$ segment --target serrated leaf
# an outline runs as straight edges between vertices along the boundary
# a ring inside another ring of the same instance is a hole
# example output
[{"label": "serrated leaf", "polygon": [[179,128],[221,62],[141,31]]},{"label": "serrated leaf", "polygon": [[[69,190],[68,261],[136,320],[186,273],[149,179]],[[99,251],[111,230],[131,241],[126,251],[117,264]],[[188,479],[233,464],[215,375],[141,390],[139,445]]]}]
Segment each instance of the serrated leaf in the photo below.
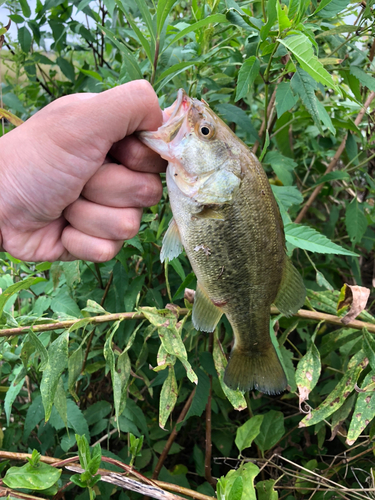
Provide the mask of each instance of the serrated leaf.
[{"label": "serrated leaf", "polygon": [[235,102],[247,95],[255,79],[259,73],[260,67],[260,62],[254,55],[245,60],[241,67],[238,75]]},{"label": "serrated leaf", "polygon": [[261,425],[263,420],[263,415],[256,415],[251,418],[247,421],[241,426],[237,428],[236,434],[235,443],[237,447],[240,452],[245,449],[251,446],[254,440],[260,432]]},{"label": "serrated leaf", "polygon": [[303,201],[303,197],[302,195],[296,186],[285,186],[271,185],[272,190],[277,200],[281,202],[287,211],[291,206],[301,204]]},{"label": "serrated leaf", "polygon": [[317,103],[317,99],[315,95],[316,83],[314,79],[310,75],[300,68],[297,67],[296,72],[292,78],[291,82],[291,86],[294,92],[299,95],[308,112],[309,112],[315,124],[321,133],[323,134],[323,130],[321,125],[319,113]]},{"label": "serrated leaf", "polygon": [[290,82],[282,82],[277,86],[276,95],[276,100],[275,102],[278,119],[282,116],[284,112],[288,111],[298,102],[298,98],[292,91]]},{"label": "serrated leaf", "polygon": [[277,40],[288,49],[296,58],[304,70],[316,81],[334,89],[337,90],[337,88],[333,81],[332,77],[319,61],[313,52],[312,43],[306,35],[301,33],[299,34],[289,36],[284,39]]},{"label": "serrated leaf", "polygon": [[65,331],[53,342],[51,344],[48,350],[48,362],[43,372],[43,375],[40,387],[43,405],[45,410],[45,420],[48,421],[50,417],[53,403],[58,383],[61,376],[64,370],[67,366],[68,358],[68,341],[69,335],[67,331]]},{"label": "serrated leaf", "polygon": [[159,425],[163,430],[170,415],[173,410],[177,400],[178,394],[178,390],[177,383],[173,366],[169,366],[167,379],[164,381],[160,395],[159,410]]},{"label": "serrated leaf", "polygon": [[345,255],[358,257],[358,255],[334,243],[325,236],[314,229],[310,227],[293,223],[284,227],[286,240],[296,247],[313,252],[328,254]]},{"label": "serrated leaf", "polygon": [[326,419],[339,408],[342,406],[353,390],[361,373],[367,364],[363,350],[360,350],[350,361],[344,375],[333,391],[329,395],[323,403],[317,408],[310,413],[300,422],[299,427],[302,427],[314,425]]},{"label": "serrated leaf", "polygon": [[24,425],[23,434],[23,439],[26,443],[32,430],[44,419],[44,410],[42,404],[42,400],[39,394],[32,402],[27,411]]},{"label": "serrated leaf", "polygon": [[350,72],[353,76],[359,80],[362,85],[366,86],[369,90],[374,91],[375,91],[375,78],[372,76],[368,74],[360,68],[354,65],[350,66]]},{"label": "serrated leaf", "polygon": [[64,423],[65,427],[67,427],[67,400],[65,391],[62,378],[60,376],[57,386],[53,403],[62,420]]},{"label": "serrated leaf", "polygon": [[346,207],[345,218],[345,223],[347,231],[351,241],[354,243],[360,243],[361,240],[366,231],[368,225],[366,216],[363,211],[363,205],[359,204],[357,198],[354,198],[352,202]]}]

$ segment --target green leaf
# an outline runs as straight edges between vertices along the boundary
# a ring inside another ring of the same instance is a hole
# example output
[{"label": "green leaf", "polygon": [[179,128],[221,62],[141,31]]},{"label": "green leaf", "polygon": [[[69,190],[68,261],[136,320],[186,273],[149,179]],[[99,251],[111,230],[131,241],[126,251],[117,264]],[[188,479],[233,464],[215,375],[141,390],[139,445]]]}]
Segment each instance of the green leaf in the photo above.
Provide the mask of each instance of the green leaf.
[{"label": "green leaf", "polygon": [[29,18],[31,15],[31,10],[27,0],[19,0],[19,2],[21,6],[22,12],[24,16],[24,17]]},{"label": "green leaf", "polygon": [[275,485],[276,481],[272,479],[257,482],[256,487],[255,485],[257,492],[257,499],[260,500],[278,500],[279,497],[277,491],[272,487]]},{"label": "green leaf", "polygon": [[322,0],[318,7],[314,13],[314,15],[319,12],[319,16],[323,18],[333,18],[347,7],[351,0]]},{"label": "green leaf", "polygon": [[[315,38],[319,38],[329,36],[335,35],[343,33],[350,33],[354,32],[358,30],[358,27],[354,25],[340,25],[330,29],[329,29],[318,34]],[[321,5],[322,1],[320,4]]]},{"label": "green leaf", "polygon": [[261,153],[259,157],[259,160],[261,163],[264,157],[267,152],[268,147],[270,143],[269,133],[268,130],[266,130],[265,139],[263,147]]},{"label": "green leaf", "polygon": [[346,206],[345,223],[347,231],[351,241],[354,243],[360,243],[361,240],[366,231],[368,225],[366,216],[363,211],[363,205],[359,204],[357,198],[354,198],[352,202]]},{"label": "green leaf", "polygon": [[282,6],[279,0],[277,2],[277,16],[279,27],[279,33],[280,33],[291,26],[291,22],[288,17],[288,8],[286,5]]},{"label": "green leaf", "polygon": [[253,441],[257,437],[260,432],[261,425],[263,420],[263,415],[256,415],[251,418],[247,421],[241,426],[237,428],[236,434],[235,443],[239,451],[241,452],[245,449],[251,446]]},{"label": "green leaf", "polygon": [[276,100],[275,102],[278,119],[282,116],[284,112],[288,111],[298,102],[298,97],[293,93],[292,88],[290,82],[282,82],[277,86],[276,95]]},{"label": "green leaf", "polygon": [[263,415],[263,420],[261,426],[259,435],[255,438],[255,442],[263,453],[269,450],[276,445],[279,440],[283,437],[285,431],[284,426],[284,417],[283,413],[275,410],[271,410]]},{"label": "green leaf", "polygon": [[363,349],[371,367],[374,372],[375,370],[375,341],[372,335],[370,335],[370,334],[366,328],[363,328],[362,333],[363,331]]},{"label": "green leaf", "polygon": [[105,34],[113,43],[120,51],[122,55],[126,62],[126,69],[129,76],[131,80],[142,79],[143,75],[141,70],[136,59],[131,52],[123,42],[119,41],[112,31],[104,26],[100,25],[100,30],[104,31]]},{"label": "green leaf", "polygon": [[28,333],[28,338],[29,342],[33,344],[36,350],[37,351],[41,358],[41,362],[39,366],[39,370],[42,371],[46,368],[48,361],[48,354],[46,349],[43,344],[33,331],[30,329]]},{"label": "green leaf", "polygon": [[11,408],[15,400],[22,388],[25,380],[25,376],[17,383],[18,376],[23,372],[23,365],[19,365],[13,370],[14,378],[7,391],[5,396],[4,403],[4,408],[6,416],[7,422],[8,427],[10,423]]},{"label": "green leaf", "polygon": [[340,171],[334,171],[326,174],[321,177],[315,184],[315,186],[323,183],[328,182],[335,180],[346,180],[350,179],[350,175],[346,172]]},{"label": "green leaf", "polygon": [[375,417],[374,390],[375,371],[373,370],[366,376],[361,385],[362,390],[369,386],[371,390],[358,393],[357,400],[348,432],[346,442],[351,447],[367,426]]},{"label": "green leaf", "polygon": [[235,101],[237,101],[247,95],[256,77],[258,76],[260,68],[260,62],[254,55],[245,60],[240,69],[238,76]]},{"label": "green leaf", "polygon": [[4,483],[9,487],[13,489],[19,489],[24,488],[39,491],[47,489],[56,483],[59,479],[63,469],[59,469],[47,464],[41,462],[35,467],[29,463],[28,463],[21,467],[13,467],[9,468],[3,480]]},{"label": "green leaf", "polygon": [[7,301],[11,296],[20,291],[29,289],[32,286],[42,281],[48,281],[43,278],[37,277],[39,278],[29,277],[10,286],[3,291],[0,296],[0,317],[2,313],[5,305]]},{"label": "green leaf", "polygon": [[282,203],[286,210],[292,206],[301,204],[303,201],[303,197],[302,195],[296,186],[285,186],[271,185],[272,190],[277,200]]},{"label": "green leaf", "polygon": [[178,394],[178,390],[177,383],[173,366],[168,366],[168,375],[166,379],[163,384],[160,396],[159,409],[159,425],[163,430],[170,415],[173,410],[177,400]]},{"label": "green leaf", "polygon": [[29,437],[31,432],[44,418],[44,410],[42,404],[42,400],[39,394],[32,402],[27,411],[24,425],[23,434],[23,439],[26,443]]},{"label": "green leaf", "polygon": [[227,363],[227,359],[224,355],[221,345],[218,338],[218,331],[216,328],[214,336],[213,359],[220,383],[220,385],[225,395],[234,408],[235,409],[240,411],[248,407],[245,399],[242,393],[237,390],[235,391],[229,388],[224,382],[224,374]]},{"label": "green leaf", "polygon": [[350,72],[353,76],[359,80],[362,85],[366,86],[369,90],[374,91],[375,91],[375,78],[367,73],[357,66],[351,65],[350,68]]},{"label": "green leaf", "polygon": [[311,344],[305,355],[300,360],[298,363],[295,375],[297,385],[299,393],[300,404],[309,398],[309,395],[318,382],[321,371],[321,366],[320,355],[318,350],[314,343],[314,339],[313,338]]},{"label": "green leaf", "polygon": [[277,40],[286,47],[296,58],[304,70],[316,81],[334,89],[338,90],[333,81],[332,77],[319,61],[317,57],[313,54],[312,44],[308,37],[301,33],[295,35],[291,35],[283,39]]},{"label": "green leaf", "polygon": [[273,170],[284,186],[291,186],[293,183],[293,178],[292,173],[294,169],[297,165],[292,159],[284,156],[277,151],[269,151],[266,155],[263,161],[265,164],[269,164]]},{"label": "green leaf", "polygon": [[243,492],[243,478],[240,476],[238,476],[233,483],[231,488],[228,494],[229,495],[225,497],[229,500],[241,500]]},{"label": "green leaf", "polygon": [[340,381],[335,388],[329,395],[323,403],[317,408],[310,413],[300,422],[299,427],[304,427],[314,425],[326,419],[339,408],[342,406],[353,390],[361,373],[366,366],[365,356],[363,350],[360,350],[356,355],[352,357],[344,374]]},{"label": "green leaf", "polygon": [[[75,79],[75,72],[73,64],[66,59],[61,57],[62,56],[58,56],[56,60],[57,63],[62,72],[67,79],[74,83]],[[76,266],[79,264],[76,260],[75,262],[69,263],[70,264]]]},{"label": "green leaf", "polygon": [[251,122],[249,117],[244,110],[238,107],[228,103],[224,103],[222,104],[216,105],[216,109],[219,114],[228,122],[234,122],[250,135],[254,140],[258,140],[259,138],[258,134]]},{"label": "green leaf", "polygon": [[18,40],[20,45],[23,52],[27,53],[30,51],[32,42],[32,37],[30,32],[25,26],[18,28]]},{"label": "green leaf", "polygon": [[40,387],[43,405],[45,410],[45,420],[48,421],[51,415],[52,407],[59,379],[67,366],[68,358],[68,341],[69,335],[67,331],[65,331],[53,342],[51,344],[48,350],[48,362],[46,367],[43,372],[43,375]]},{"label": "green leaf", "polygon": [[63,382],[62,378],[60,376],[57,386],[53,403],[61,418],[66,428],[67,428],[68,425],[67,420],[67,400]]},{"label": "green leaf", "polygon": [[297,67],[296,72],[291,81],[291,86],[294,92],[299,95],[308,112],[309,112],[312,117],[315,124],[321,133],[323,134],[323,130],[321,125],[319,112],[318,110],[317,99],[315,95],[316,83],[314,79],[307,73],[301,69]]},{"label": "green leaf", "polygon": [[209,378],[206,374],[202,369],[198,368],[196,372],[198,377],[198,382],[194,396],[190,407],[184,421],[187,421],[190,417],[195,416],[201,417],[202,414],[206,407],[209,395],[210,386],[210,382]]},{"label": "green leaf", "polygon": [[[125,2],[121,2],[120,0],[116,0],[117,5],[118,4],[125,14],[126,18],[137,37],[143,48],[152,66],[154,64],[154,60],[153,56],[151,52],[151,46],[150,44],[136,24],[129,13],[124,6]],[[153,33],[153,23],[152,23],[148,8],[146,8],[148,17],[149,15],[149,20],[150,26],[147,21],[146,23]],[[144,5],[144,2],[138,2],[138,4]]]},{"label": "green leaf", "polygon": [[157,36],[159,36],[164,26],[164,24],[167,18],[170,13],[173,6],[176,2],[178,0],[159,0],[157,5],[157,9],[156,13],[157,17]]},{"label": "green leaf", "polygon": [[165,50],[182,38],[189,34],[189,33],[197,31],[197,30],[206,26],[210,24],[218,23],[223,24],[228,22],[226,16],[222,14],[214,14],[203,19],[185,28],[178,33],[174,37],[168,44]]},{"label": "green leaf", "polygon": [[277,15],[276,2],[278,0],[267,0],[267,4],[266,8],[267,14],[267,22],[260,30],[260,36],[262,41],[266,40],[270,31],[274,24],[277,19]]},{"label": "green leaf", "polygon": [[325,236],[314,229],[310,227],[292,223],[284,227],[286,239],[287,241],[296,247],[313,252],[328,254],[345,255],[359,257],[356,253],[350,251],[334,243]]},{"label": "green leaf", "polygon": [[331,117],[330,117],[322,103],[317,99],[316,102],[318,112],[320,119],[324,125],[328,128],[330,132],[334,135],[336,134],[336,130],[332,122]]}]

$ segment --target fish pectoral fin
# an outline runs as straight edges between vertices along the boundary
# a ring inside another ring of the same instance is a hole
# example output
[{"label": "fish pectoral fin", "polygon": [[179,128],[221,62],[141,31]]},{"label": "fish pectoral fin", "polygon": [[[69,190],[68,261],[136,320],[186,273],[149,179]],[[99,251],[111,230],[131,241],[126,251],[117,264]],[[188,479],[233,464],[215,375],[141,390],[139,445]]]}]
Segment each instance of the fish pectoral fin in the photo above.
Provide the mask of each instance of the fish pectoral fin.
[{"label": "fish pectoral fin", "polygon": [[195,292],[194,301],[192,315],[192,321],[195,328],[202,331],[208,332],[212,332],[215,328],[219,321],[223,313],[221,309],[213,304],[207,293],[200,284],[198,281],[196,293]]},{"label": "fish pectoral fin", "polygon": [[209,219],[224,220],[223,206],[221,205],[204,205],[203,204],[202,209],[199,213],[194,214],[194,216],[200,218],[205,219]]},{"label": "fish pectoral fin", "polygon": [[304,304],[306,294],[306,290],[301,276],[288,257],[286,257],[286,262],[281,282],[277,296],[274,302],[275,306],[280,310],[280,312],[286,316],[290,316],[296,313]]},{"label": "fish pectoral fin", "polygon": [[169,226],[164,236],[162,246],[160,257],[160,261],[163,262],[167,259],[170,261],[177,257],[183,251],[183,247],[180,236],[179,232],[178,227],[174,219],[172,218],[169,224]]}]

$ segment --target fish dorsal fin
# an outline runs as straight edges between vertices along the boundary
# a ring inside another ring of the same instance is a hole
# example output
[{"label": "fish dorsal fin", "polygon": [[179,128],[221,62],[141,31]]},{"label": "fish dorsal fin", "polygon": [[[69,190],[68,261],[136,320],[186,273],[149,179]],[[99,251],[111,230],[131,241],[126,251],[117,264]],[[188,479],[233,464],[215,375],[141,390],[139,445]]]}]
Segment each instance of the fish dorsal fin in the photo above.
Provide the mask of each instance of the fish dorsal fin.
[{"label": "fish dorsal fin", "polygon": [[306,290],[301,276],[288,257],[286,257],[283,275],[276,299],[275,299],[274,303],[281,313],[286,316],[290,316],[296,313],[304,304],[306,294]]},{"label": "fish dorsal fin", "polygon": [[211,300],[198,281],[196,292],[194,298],[194,302],[192,314],[192,319],[194,327],[198,330],[208,332],[212,332],[215,328],[219,321],[223,313],[221,309],[213,304]]},{"label": "fish dorsal fin", "polygon": [[166,259],[171,260],[175,258],[183,251],[183,247],[180,236],[179,232],[178,227],[174,219],[172,218],[169,224],[169,226],[164,236],[162,246],[160,257],[161,262],[164,262]]}]

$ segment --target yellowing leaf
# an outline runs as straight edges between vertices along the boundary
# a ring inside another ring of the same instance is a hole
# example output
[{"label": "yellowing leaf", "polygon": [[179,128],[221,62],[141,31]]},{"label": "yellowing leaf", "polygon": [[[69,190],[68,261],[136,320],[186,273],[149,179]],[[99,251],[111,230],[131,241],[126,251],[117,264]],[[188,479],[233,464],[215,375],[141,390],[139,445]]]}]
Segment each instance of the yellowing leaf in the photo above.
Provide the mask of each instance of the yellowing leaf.
[{"label": "yellowing leaf", "polygon": [[23,120],[19,118],[15,115],[9,111],[6,110],[2,108],[0,108],[0,117],[3,118],[7,119],[9,122],[16,126],[18,126],[22,124],[23,122]]}]

